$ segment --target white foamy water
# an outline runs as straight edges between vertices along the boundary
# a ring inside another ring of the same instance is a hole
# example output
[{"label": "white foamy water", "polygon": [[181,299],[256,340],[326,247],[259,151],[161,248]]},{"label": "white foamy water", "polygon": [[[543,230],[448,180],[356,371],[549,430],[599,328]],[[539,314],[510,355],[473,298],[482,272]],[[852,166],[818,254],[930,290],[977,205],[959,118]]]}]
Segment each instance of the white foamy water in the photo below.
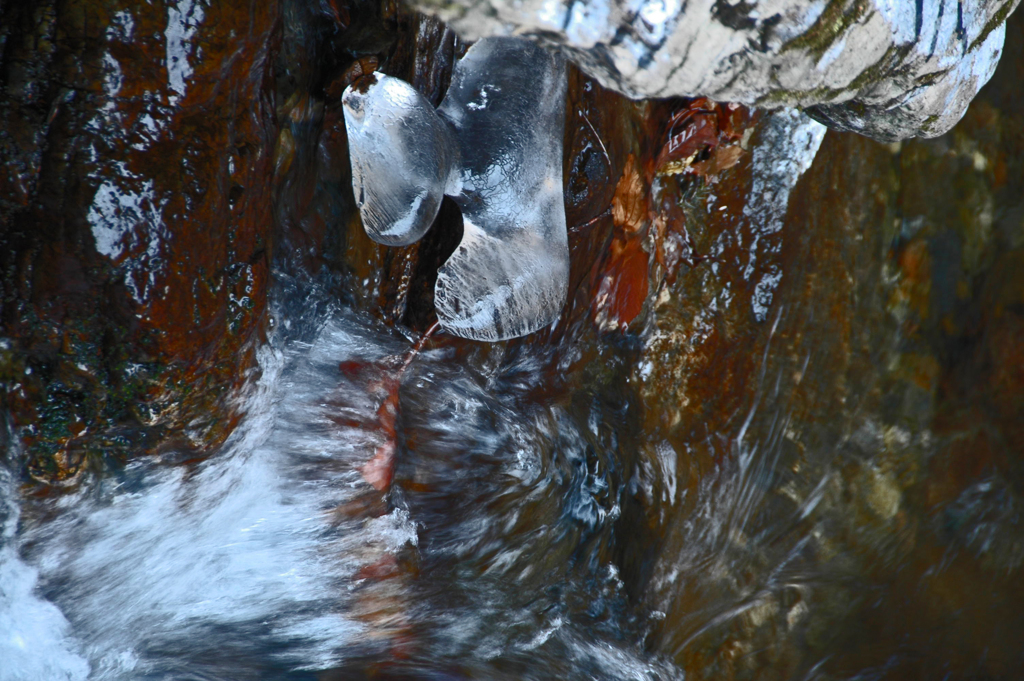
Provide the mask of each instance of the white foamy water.
[{"label": "white foamy water", "polygon": [[[367,559],[416,541],[415,529],[401,510],[371,521],[338,522],[331,511],[363,490],[356,468],[368,449],[367,435],[357,428],[337,426],[325,401],[338,387],[338,358],[363,353],[379,355],[382,348],[367,346],[336,324],[325,329],[315,344],[293,343],[287,353],[265,348],[259,361],[263,374],[248,397],[247,417],[220,453],[195,468],[142,460],[93,487],[61,499],[52,519],[33,519],[24,511],[19,534],[17,491],[8,470],[0,467],[0,493],[5,504],[0,569],[0,681],[34,681],[45,679],[244,678],[335,666],[365,626],[345,615],[353,574]],[[262,658],[259,669],[245,669],[248,658]],[[345,404],[351,414],[361,405]]]},{"label": "white foamy water", "polygon": [[35,593],[39,572],[19,558],[15,538],[19,515],[16,486],[8,470],[0,465],[0,681],[28,679],[76,680],[88,678],[89,664],[78,652],[76,642],[68,638],[69,623],[58,608]]},{"label": "white foamy water", "polygon": [[[386,511],[358,471],[381,442],[373,369],[384,356],[401,356],[410,341],[359,315],[340,312],[311,334],[312,319],[296,320],[309,338],[261,350],[261,376],[244,397],[246,415],[227,444],[201,464],[179,464],[182,454],[138,458],[123,471],[111,471],[72,495],[20,499],[11,462],[0,466],[4,511],[0,565],[0,681],[74,680],[81,681],[312,679],[323,669],[357,675],[367,660],[400,661],[403,641],[411,641],[417,654],[403,663],[413,678],[507,678],[503,665],[525,665],[523,678],[623,679],[679,679],[679,671],[644,654],[633,640],[594,632],[592,612],[619,612],[626,606],[617,568],[606,560],[590,560],[582,574],[567,561],[547,564],[550,551],[572,551],[581,539],[608,532],[619,513],[620,490],[609,494],[607,455],[584,415],[573,416],[558,400],[523,406],[522,399],[543,363],[528,360],[503,369],[466,366],[442,346],[422,353],[407,373],[401,395],[399,480]],[[409,559],[420,567],[387,573]],[[564,588],[576,593],[570,602],[559,595]]]},{"label": "white foamy water", "polygon": [[[761,134],[761,139],[752,152],[752,187],[742,212],[750,221],[755,238],[750,247],[750,258],[743,276],[748,279],[752,276],[758,256],[760,242],[781,231],[788,207],[790,194],[803,174],[811,165],[824,138],[826,128],[797,110],[785,110],[771,115]],[[761,322],[767,319],[774,293],[782,278],[783,272],[774,266],[760,276],[752,302],[752,310],[756,319]],[[766,246],[770,249],[779,246]]]}]

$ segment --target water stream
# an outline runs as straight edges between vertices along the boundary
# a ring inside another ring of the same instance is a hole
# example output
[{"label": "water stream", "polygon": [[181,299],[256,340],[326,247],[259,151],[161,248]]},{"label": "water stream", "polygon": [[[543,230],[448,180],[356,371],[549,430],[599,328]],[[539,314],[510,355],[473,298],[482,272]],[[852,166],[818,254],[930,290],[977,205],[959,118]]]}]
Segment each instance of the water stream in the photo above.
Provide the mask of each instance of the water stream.
[{"label": "water stream", "polygon": [[627,604],[615,564],[590,551],[620,512],[616,454],[598,431],[610,429],[595,410],[584,421],[563,398],[530,400],[530,367],[500,364],[482,368],[453,357],[450,349],[427,350],[415,361],[401,389],[401,454],[396,486],[385,504],[358,474],[381,436],[368,386],[376,366],[409,348],[409,340],[363,315],[335,308],[303,322],[306,334],[281,332],[260,354],[260,376],[245,395],[245,421],[219,452],[201,463],[180,465],[171,451],[161,459],[143,459],[57,499],[19,501],[10,470],[1,470],[6,506],[0,564],[4,587],[0,611],[3,632],[1,679],[188,679],[317,678],[313,673],[377,658],[405,660],[420,673],[449,679],[481,674],[486,678],[674,678],[671,668],[639,652],[639,637],[622,635],[643,625]]}]

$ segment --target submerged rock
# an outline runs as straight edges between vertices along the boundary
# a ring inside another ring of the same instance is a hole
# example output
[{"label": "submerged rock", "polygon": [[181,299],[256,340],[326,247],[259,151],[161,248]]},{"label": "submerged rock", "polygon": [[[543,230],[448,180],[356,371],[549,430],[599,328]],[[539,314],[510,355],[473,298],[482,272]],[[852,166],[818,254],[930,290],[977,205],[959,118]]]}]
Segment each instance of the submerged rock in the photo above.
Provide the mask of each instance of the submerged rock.
[{"label": "submerged rock", "polygon": [[604,85],[633,97],[702,96],[770,108],[785,106],[811,107],[811,114],[832,127],[890,141],[914,136],[933,137],[948,131],[961,117],[970,101],[991,76],[1002,51],[1006,19],[1017,5],[1017,0],[857,2],[842,0],[776,0],[731,3],[720,0],[684,3],[673,0],[527,0],[523,2],[417,0],[418,7],[446,19],[462,35],[470,39],[496,35],[527,35],[562,48],[567,56]]}]

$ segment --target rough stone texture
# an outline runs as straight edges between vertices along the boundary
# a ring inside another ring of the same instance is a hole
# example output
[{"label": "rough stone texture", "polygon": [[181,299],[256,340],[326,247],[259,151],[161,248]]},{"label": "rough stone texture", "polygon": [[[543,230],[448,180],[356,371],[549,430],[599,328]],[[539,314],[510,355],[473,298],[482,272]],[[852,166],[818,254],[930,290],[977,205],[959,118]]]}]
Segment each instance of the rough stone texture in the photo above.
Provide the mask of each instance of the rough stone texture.
[{"label": "rough stone texture", "polygon": [[[1020,340],[1024,327],[1024,108],[1021,101],[1024,17],[1013,16],[1004,64],[955,130],[940,139],[885,145],[847,134],[826,134],[813,164],[788,191],[788,206],[758,213],[767,193],[753,196],[759,150],[766,139],[815,141],[816,127],[792,113],[755,117],[697,100],[630,101],[570,68],[566,118],[564,179],[571,262],[569,298],[557,327],[514,341],[484,345],[440,336],[431,347],[454,380],[480,375],[477,394],[514,393],[504,404],[530,413],[546,470],[533,489],[502,469],[519,436],[496,457],[461,458],[478,445],[437,436],[447,408],[427,381],[401,395],[406,449],[398,479],[425,538],[417,571],[370,563],[401,594],[362,598],[366,621],[386,631],[391,613],[429,632],[452,600],[478,601],[452,585],[454,574],[492,574],[539,618],[500,620],[495,629],[536,637],[532,622],[586,612],[587,635],[659,656],[692,679],[1014,678],[1022,664],[1024,458],[1024,380]],[[346,305],[396,327],[422,331],[433,320],[433,275],[458,242],[459,212],[447,201],[427,238],[411,247],[385,248],[367,238],[353,208],[340,94],[358,74],[379,69],[410,82],[436,106],[444,94],[452,62],[464,47],[447,26],[396,7],[285,1],[279,34],[264,16],[252,34],[275,47],[273,81],[257,92],[278,94],[245,167],[262,192],[235,189],[223,128],[265,107],[254,89],[233,108],[227,96],[263,77],[259,41],[238,43],[241,17],[263,17],[256,5],[216,21],[206,4],[188,56],[196,78],[215,63],[235,65],[237,79],[181,80],[186,91],[148,155],[134,148],[131,101],[115,100],[124,126],[106,123],[105,50],[119,63],[125,97],[139,78],[158,90],[149,110],[176,95],[166,70],[168,13],[134,21],[140,49],[118,48],[82,5],[3,5],[3,156],[11,162],[3,192],[3,329],[0,362],[6,409],[29,438],[35,475],[56,481],[80,469],[82,451],[144,453],[146,426],[212,440],[228,428],[193,426],[195,413],[231,425],[220,397],[247,366],[244,341],[254,339],[258,307],[231,333],[229,294],[204,272],[234,243],[237,263],[259,253],[244,234],[256,206],[284,281],[332,269]],[[584,673],[561,649],[523,648],[515,660],[448,652],[450,665],[479,678]],[[160,213],[174,240],[139,227],[98,243],[89,210],[109,229],[127,210],[104,212],[96,196],[127,196]],[[166,305],[187,306],[209,289],[197,317],[153,312],[133,296],[151,289],[140,262],[169,284]],[[464,548],[486,515],[516,520],[478,538],[477,549],[430,555],[433,538],[446,535]],[[421,677],[445,648],[428,645],[388,662]],[[605,573],[614,602],[566,588]],[[235,63],[218,46],[219,25],[246,57]],[[196,108],[193,129],[178,118],[208,95],[219,107]],[[632,624],[600,637],[619,608]],[[147,259],[150,234],[174,259]],[[189,184],[198,157],[218,169]],[[664,166],[658,162],[675,139],[685,151]],[[487,425],[505,418],[489,407],[474,417]],[[232,221],[207,207],[246,211]],[[518,551],[505,569],[497,546]],[[170,213],[192,206],[193,225]],[[578,442],[564,436],[583,423]]]},{"label": "rough stone texture", "polygon": [[946,0],[885,2],[868,0],[767,0],[752,3],[717,0],[683,3],[672,0],[527,0],[519,3],[500,0],[419,0],[416,4],[425,11],[437,13],[469,40],[488,35],[523,34],[562,48],[569,57],[604,85],[635,97],[699,96],[771,108],[785,106],[813,107],[811,114],[835,128],[856,131],[883,140],[938,136],[951,128],[995,69],[1003,45],[1004,23],[1018,0]]}]

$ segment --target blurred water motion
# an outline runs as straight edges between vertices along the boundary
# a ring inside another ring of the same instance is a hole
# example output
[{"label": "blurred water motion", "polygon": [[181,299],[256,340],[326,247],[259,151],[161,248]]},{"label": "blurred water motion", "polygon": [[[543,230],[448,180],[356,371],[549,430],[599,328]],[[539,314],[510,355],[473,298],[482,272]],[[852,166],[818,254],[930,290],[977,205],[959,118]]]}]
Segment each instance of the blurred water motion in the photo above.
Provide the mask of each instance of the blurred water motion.
[{"label": "blurred water motion", "polygon": [[[337,2],[286,4],[277,110],[252,128],[278,142],[229,149],[203,172],[253,173],[242,195],[227,183],[208,200],[246,211],[246,248],[223,256],[261,271],[243,317],[231,316],[248,287],[244,266],[206,277],[206,259],[176,259],[174,277],[196,285],[173,290],[145,323],[175,325],[174,352],[197,351],[202,381],[158,385],[126,341],[71,322],[97,306],[84,284],[74,306],[46,286],[79,286],[44,267],[93,242],[87,207],[105,221],[155,207],[144,179],[117,213],[101,181],[65,234],[39,229],[48,246],[32,252],[29,231],[10,253],[29,253],[3,272],[17,280],[0,348],[0,370],[11,410],[40,406],[35,437],[6,447],[0,470],[0,679],[690,679],[1014,679],[1024,664],[1024,530],[1024,105],[1024,19],[1011,17],[1004,63],[959,126],[943,138],[892,145],[823,130],[797,113],[759,114],[699,100],[629,103],[571,69],[566,130],[566,208],[572,264],[569,301],[554,326],[516,341],[482,345],[442,335],[429,339],[391,394],[395,366],[433,320],[433,275],[458,240],[458,211],[448,204],[420,246],[387,250],[370,243],[354,214],[338,94],[355,73],[383,66],[438,103],[461,44],[444,25],[392,8],[388,17],[341,17]],[[82,268],[80,279],[125,296],[164,289],[122,285],[149,252],[135,241],[98,241],[96,248],[136,248],[127,269]],[[367,482],[365,464],[390,444],[398,466],[386,495]],[[190,46],[229,26],[206,18],[181,28]],[[181,97],[231,94],[197,87],[184,68],[168,84]],[[198,218],[175,236],[180,252],[214,250],[189,236],[204,224]],[[226,53],[194,48],[185,54],[197,74]],[[104,376],[108,368],[143,377],[146,391]],[[230,408],[202,393],[213,382]],[[174,297],[186,293],[208,301],[198,308]],[[273,234],[274,269],[260,239]],[[263,281],[272,281],[270,309],[263,309]],[[186,404],[156,400],[190,390]],[[340,35],[362,47],[334,51]],[[65,321],[45,327],[39,309]],[[205,334],[189,346],[189,324]],[[343,19],[360,31],[331,31]]]},{"label": "blurred water motion", "polygon": [[[474,678],[925,678],[939,670],[956,679],[982,673],[1008,679],[1020,658],[1019,503],[1012,476],[1016,464],[978,461],[972,434],[935,421],[936,406],[913,353],[908,360],[906,326],[889,302],[903,285],[880,234],[823,243],[822,235],[847,228],[851,206],[878,209],[856,193],[812,233],[770,251],[786,269],[764,323],[756,317],[757,281],[746,276],[753,244],[773,235],[752,211],[717,211],[688,223],[698,244],[706,231],[718,233],[717,269],[702,265],[680,272],[637,335],[604,332],[591,322],[586,301],[546,336],[490,346],[439,336],[413,362],[398,392],[398,467],[391,492],[382,498],[358,473],[382,437],[372,385],[416,339],[331,299],[318,286],[279,275],[275,332],[260,354],[260,377],[240,398],[245,417],[225,446],[204,461],[188,464],[176,450],[139,460],[61,496],[26,497],[8,505],[2,552],[5,679]],[[890,149],[865,150],[869,141],[826,138],[810,172],[827,176],[853,155],[867,163],[893,163]],[[790,204],[815,206],[835,183],[803,179]],[[966,475],[947,480],[940,465],[969,447]],[[1005,296],[1020,295],[1012,272],[987,283]],[[866,196],[892,180],[885,176],[859,190]],[[15,497],[14,480],[5,470],[4,499]],[[731,200],[697,194],[688,201]]]},{"label": "blurred water motion", "polygon": [[[406,348],[406,340],[362,315],[336,311],[313,321],[317,333],[260,352],[262,376],[247,399],[246,420],[220,452],[202,464],[184,467],[157,460],[141,461],[79,493],[41,503],[26,500],[18,536],[6,532],[3,561],[14,594],[30,590],[37,579],[42,598],[22,593],[0,613],[8,627],[6,678],[88,678],[305,678],[354,658],[462,677],[552,673],[571,678],[648,676],[666,665],[640,658],[637,640],[623,640],[624,633],[642,626],[628,606],[611,557],[589,548],[609,542],[621,485],[610,477],[621,457],[599,406],[574,409],[563,394],[522,409],[523,381],[535,368],[481,370],[442,347],[420,356],[402,391],[402,456],[395,488],[384,505],[357,473],[378,436],[364,381],[341,374],[338,363],[372,363]],[[4,495],[15,492],[8,475]]]}]

